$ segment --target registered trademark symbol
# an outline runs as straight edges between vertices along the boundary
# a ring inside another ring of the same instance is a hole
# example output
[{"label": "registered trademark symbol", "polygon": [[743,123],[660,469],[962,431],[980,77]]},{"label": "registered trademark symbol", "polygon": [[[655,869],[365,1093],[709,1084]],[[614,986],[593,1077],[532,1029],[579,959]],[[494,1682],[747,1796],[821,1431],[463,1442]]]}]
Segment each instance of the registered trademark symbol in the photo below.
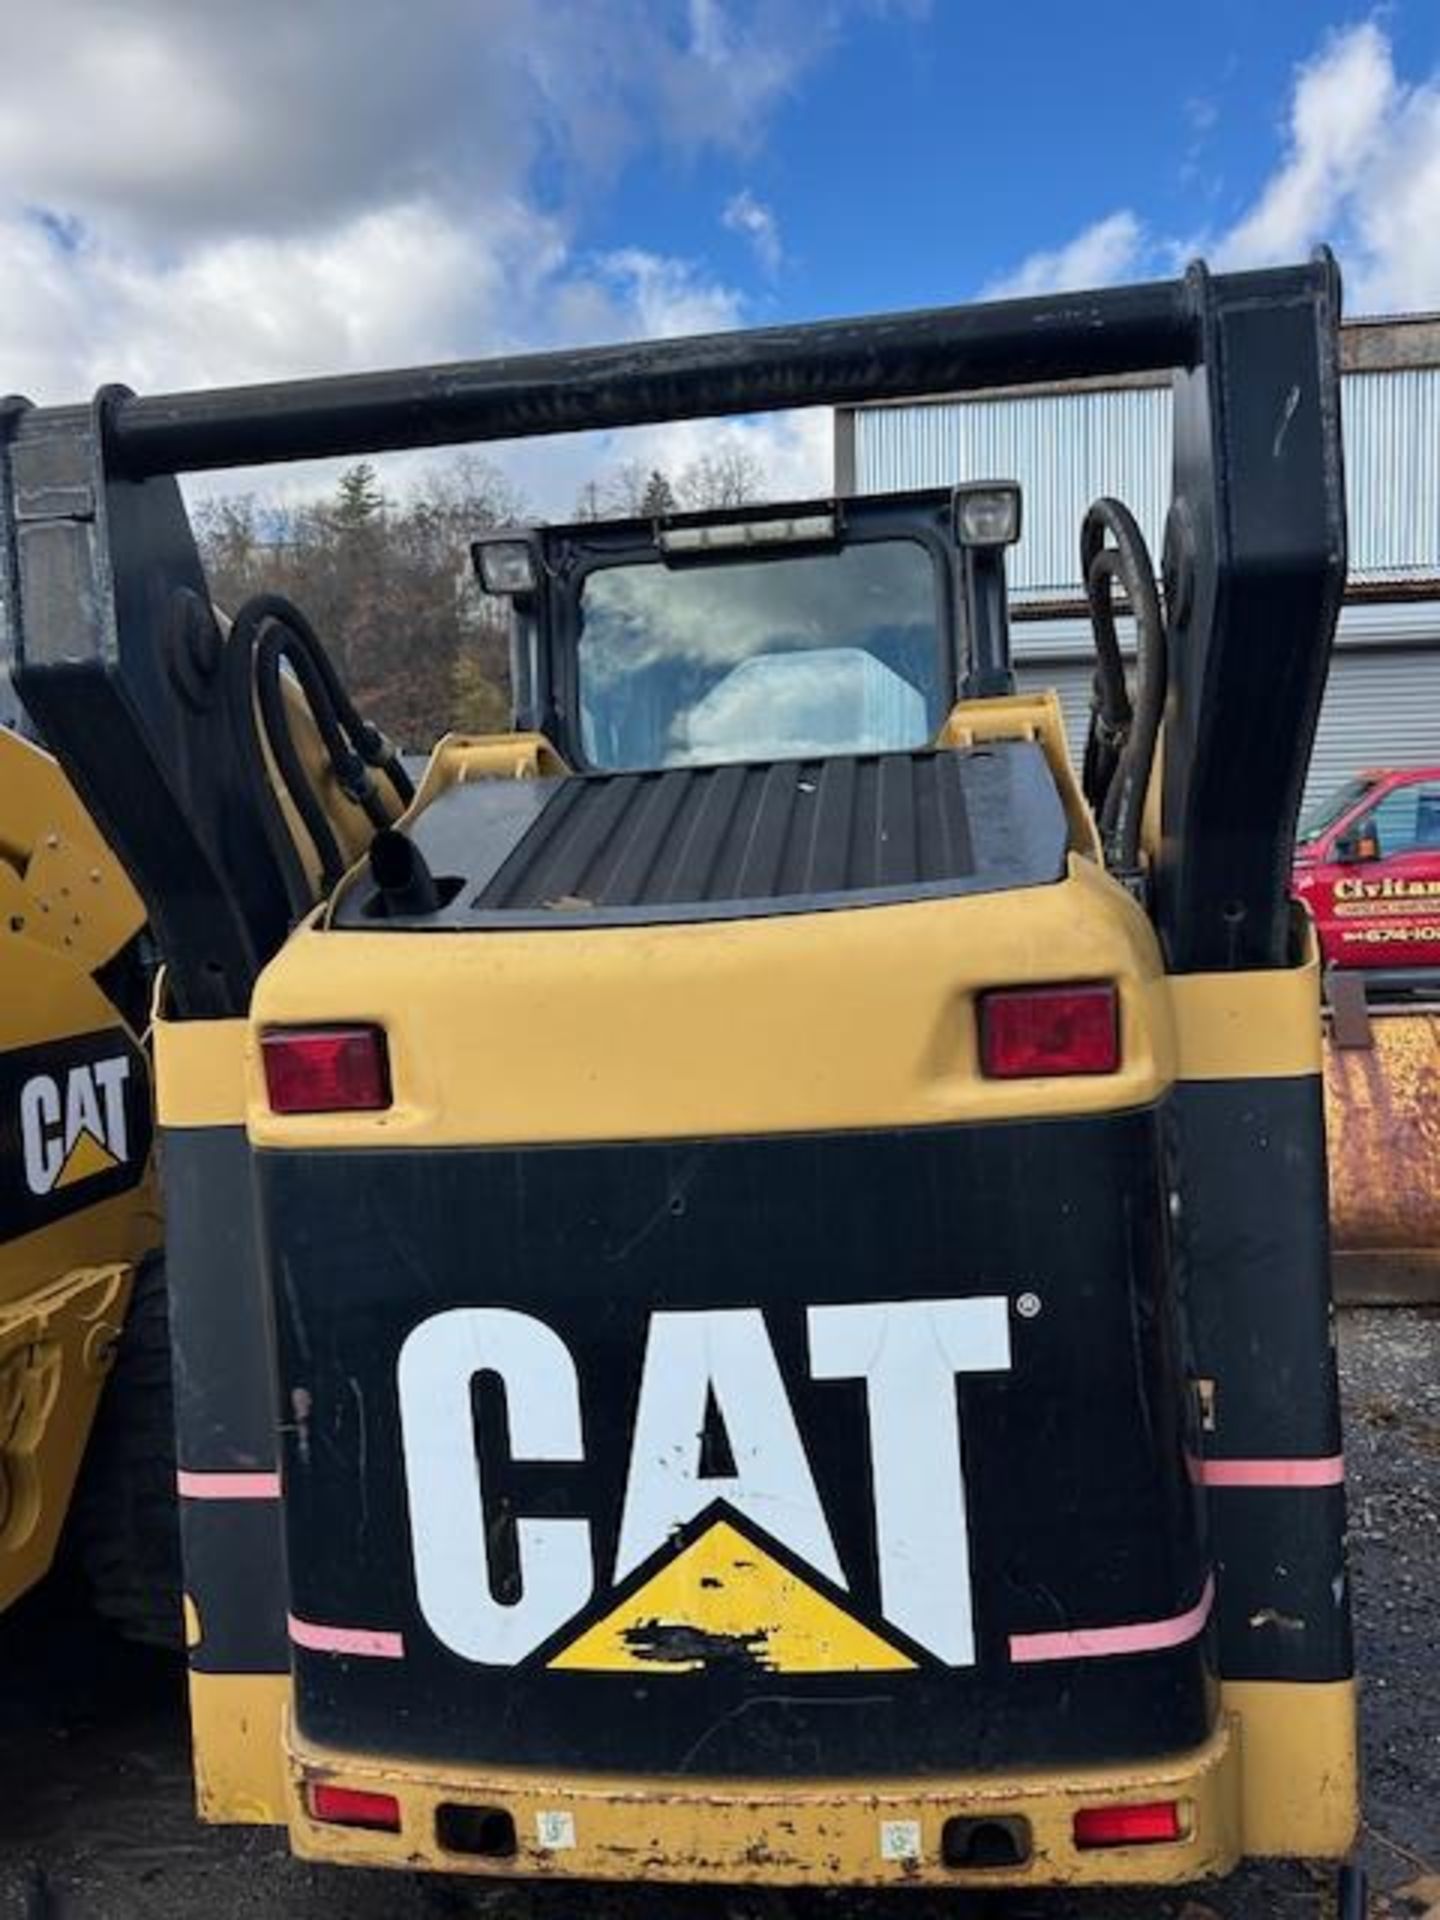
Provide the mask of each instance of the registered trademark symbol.
[{"label": "registered trademark symbol", "polygon": [[1040,1314],[1042,1307],[1041,1299],[1033,1292],[1026,1291],[1017,1297],[1015,1304],[1016,1311],[1021,1318],[1034,1319]]}]

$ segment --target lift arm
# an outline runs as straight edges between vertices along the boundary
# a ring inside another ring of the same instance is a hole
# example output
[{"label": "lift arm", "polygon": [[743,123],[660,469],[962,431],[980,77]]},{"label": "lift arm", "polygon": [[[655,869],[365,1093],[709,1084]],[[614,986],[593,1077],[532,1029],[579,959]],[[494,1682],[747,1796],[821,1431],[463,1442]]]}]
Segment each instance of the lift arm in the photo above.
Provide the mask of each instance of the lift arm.
[{"label": "lift arm", "polygon": [[167,951],[176,1010],[182,1017],[237,1014],[287,926],[283,886],[249,806],[218,693],[220,641],[175,476],[186,471],[1008,386],[1167,368],[1175,374],[1174,494],[1165,548],[1173,681],[1168,721],[1158,920],[1174,969],[1283,966],[1288,958],[1288,855],[1346,570],[1337,352],[1339,276],[1327,255],[1303,267],[1213,278],[1197,265],[1180,282],[377,374],[153,397],[105,388],[89,408],[37,409],[0,401],[0,653],[26,705],[135,879]]}]

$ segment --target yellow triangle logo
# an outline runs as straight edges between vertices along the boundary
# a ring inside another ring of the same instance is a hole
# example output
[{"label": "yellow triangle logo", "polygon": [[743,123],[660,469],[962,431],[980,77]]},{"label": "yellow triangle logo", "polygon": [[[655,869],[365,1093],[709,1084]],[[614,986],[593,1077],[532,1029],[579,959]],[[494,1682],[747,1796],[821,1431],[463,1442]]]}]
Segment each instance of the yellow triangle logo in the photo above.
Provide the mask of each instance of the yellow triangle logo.
[{"label": "yellow triangle logo", "polygon": [[120,1162],[86,1129],[79,1134],[55,1182],[55,1191],[115,1169]]},{"label": "yellow triangle logo", "polygon": [[718,1519],[648,1579],[550,1659],[549,1668],[565,1671],[697,1672],[713,1665],[741,1662],[778,1674],[912,1670],[917,1662],[855,1618],[725,1520]]}]

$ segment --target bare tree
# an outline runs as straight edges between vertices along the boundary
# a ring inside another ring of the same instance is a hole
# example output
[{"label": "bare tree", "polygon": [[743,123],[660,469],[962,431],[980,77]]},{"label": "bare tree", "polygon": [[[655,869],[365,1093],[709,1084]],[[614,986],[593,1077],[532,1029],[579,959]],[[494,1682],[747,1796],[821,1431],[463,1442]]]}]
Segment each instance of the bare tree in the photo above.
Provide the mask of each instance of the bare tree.
[{"label": "bare tree", "polygon": [[610,468],[585,483],[577,495],[574,518],[583,521],[617,518],[656,517],[679,510],[735,509],[768,497],[766,473],[755,453],[733,441],[698,456],[674,476],[661,467],[634,458]]},{"label": "bare tree", "polygon": [[764,499],[767,489],[764,469],[757,457],[748,449],[732,442],[698,456],[681,471],[675,489],[680,505],[689,510],[737,508]]},{"label": "bare tree", "polygon": [[597,479],[593,478],[583,484],[577,494],[572,517],[579,522],[594,522],[605,518],[601,485]]},{"label": "bare tree", "polygon": [[312,620],[361,706],[406,747],[423,748],[449,728],[487,732],[508,723],[508,610],[482,594],[473,576],[468,544],[479,531],[528,518],[526,504],[496,468],[472,455],[434,471],[404,500],[388,500],[367,463],[348,469],[327,499],[287,509],[262,509],[248,496],[209,502],[196,514],[197,534],[215,600],[230,611],[261,588],[288,594]]},{"label": "bare tree", "polygon": [[238,603],[260,589],[264,573],[264,558],[267,548],[261,513],[253,494],[209,498],[198,505],[192,516],[196,537],[212,580],[224,582],[224,596],[217,591],[217,598],[228,604]]},{"label": "bare tree", "polygon": [[657,470],[640,460],[632,459],[608,470],[599,477],[599,491],[603,518],[628,518],[641,516],[645,511],[645,500]]}]

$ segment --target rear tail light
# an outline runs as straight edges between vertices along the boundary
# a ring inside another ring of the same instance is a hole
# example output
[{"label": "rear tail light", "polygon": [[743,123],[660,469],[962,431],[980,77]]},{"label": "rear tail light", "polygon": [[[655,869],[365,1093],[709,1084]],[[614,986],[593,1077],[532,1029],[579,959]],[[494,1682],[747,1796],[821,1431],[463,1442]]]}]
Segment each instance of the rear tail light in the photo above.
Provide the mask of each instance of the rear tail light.
[{"label": "rear tail light", "polygon": [[320,1028],[268,1028],[261,1033],[261,1050],[270,1108],[280,1114],[384,1110],[391,1105],[389,1066],[384,1032],[373,1025]]},{"label": "rear tail light", "polygon": [[308,1789],[309,1808],[314,1818],[320,1822],[379,1831],[400,1832],[401,1814],[398,1798],[394,1795],[325,1783],[314,1783]]},{"label": "rear tail light", "polygon": [[1073,1826],[1076,1849],[1085,1850],[1125,1846],[1173,1843],[1183,1838],[1179,1804],[1175,1800],[1126,1805],[1113,1805],[1082,1809],[1075,1814]]},{"label": "rear tail light", "polygon": [[1120,1066],[1119,996],[1113,982],[993,990],[980,995],[978,1006],[981,1071],[988,1078],[1050,1077],[1114,1073]]}]

